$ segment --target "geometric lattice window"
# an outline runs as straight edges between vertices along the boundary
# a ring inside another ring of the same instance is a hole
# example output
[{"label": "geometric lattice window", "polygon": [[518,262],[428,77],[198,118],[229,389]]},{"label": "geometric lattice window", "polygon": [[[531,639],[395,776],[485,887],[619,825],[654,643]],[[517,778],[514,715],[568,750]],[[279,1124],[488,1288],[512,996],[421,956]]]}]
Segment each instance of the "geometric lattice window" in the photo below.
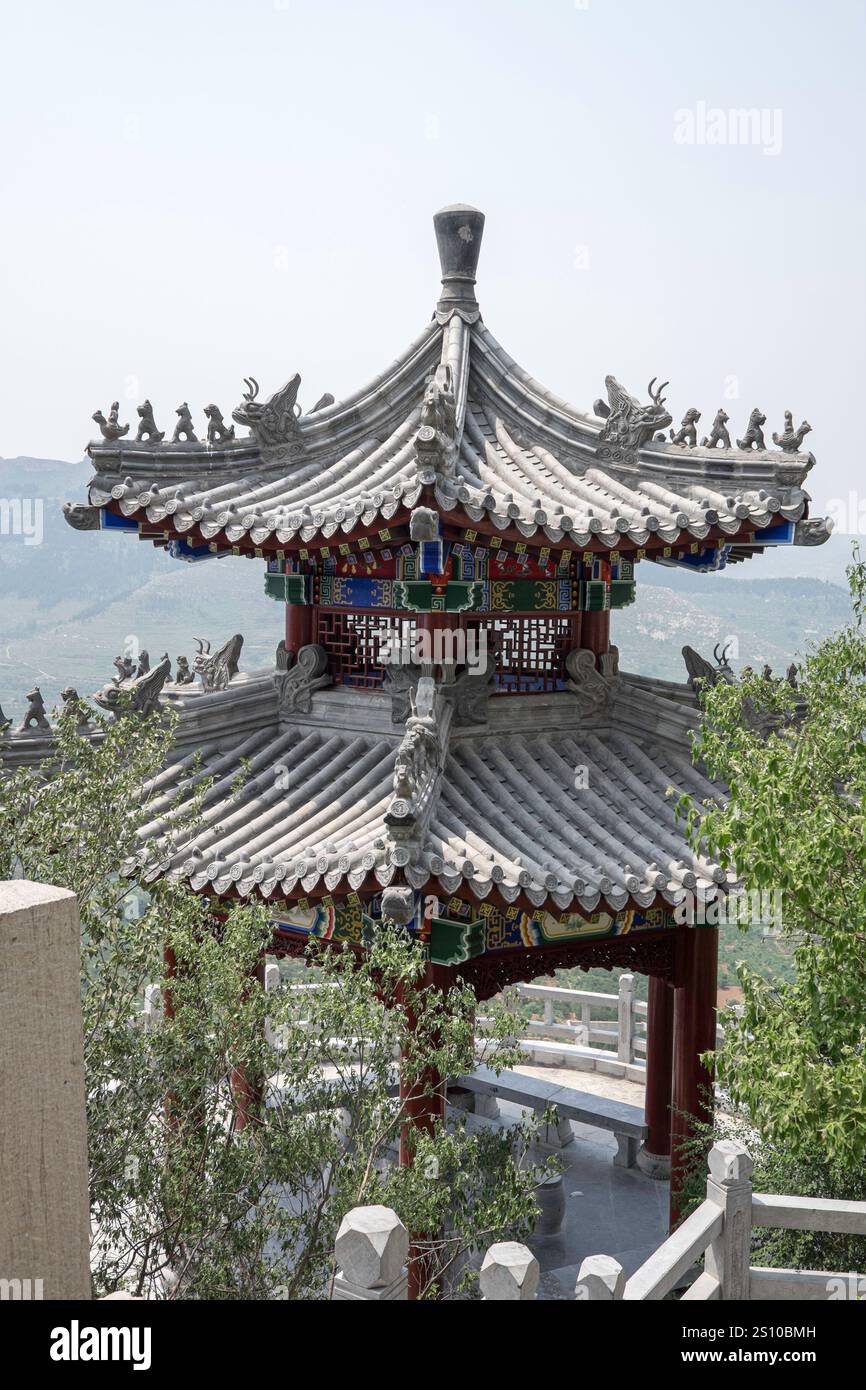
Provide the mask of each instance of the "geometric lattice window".
[{"label": "geometric lattice window", "polygon": [[552,691],[565,688],[568,680],[564,657],[574,644],[572,621],[570,617],[548,616],[508,616],[493,618],[462,618],[465,628],[485,629],[499,634],[500,643],[497,658],[496,688],[500,694],[523,694],[541,691]]},{"label": "geometric lattice window", "polygon": [[316,608],[313,642],[322,645],[328,652],[329,668],[335,682],[352,688],[377,689],[384,684],[385,674],[381,659],[383,645],[412,644],[415,632],[415,617],[383,614],[375,611],[327,610]]}]

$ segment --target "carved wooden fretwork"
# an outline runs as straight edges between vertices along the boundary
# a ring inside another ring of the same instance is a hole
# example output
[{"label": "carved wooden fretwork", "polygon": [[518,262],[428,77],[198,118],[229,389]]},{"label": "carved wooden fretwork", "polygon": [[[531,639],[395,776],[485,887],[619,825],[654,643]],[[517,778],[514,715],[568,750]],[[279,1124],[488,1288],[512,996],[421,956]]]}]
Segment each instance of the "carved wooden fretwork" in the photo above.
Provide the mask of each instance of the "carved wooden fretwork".
[{"label": "carved wooden fretwork", "polygon": [[673,927],[654,932],[637,932],[589,940],[574,941],[546,947],[507,950],[483,955],[458,967],[455,973],[471,986],[479,1002],[489,999],[511,984],[527,982],[562,968],[578,967],[585,970],[623,968],[647,975],[673,980],[678,932]]},{"label": "carved wooden fretwork", "polygon": [[[635,932],[589,940],[565,942],[553,946],[505,950],[480,956],[452,970],[439,969],[437,983],[444,987],[451,983],[463,982],[471,986],[479,1003],[493,997],[512,984],[529,982],[562,968],[603,969],[622,968],[674,982],[678,942],[682,932],[675,928],[665,928],[658,931]],[[271,952],[277,956],[300,958],[305,956],[310,939],[306,934],[275,932]],[[348,943],[328,942],[330,949],[357,949]]]}]

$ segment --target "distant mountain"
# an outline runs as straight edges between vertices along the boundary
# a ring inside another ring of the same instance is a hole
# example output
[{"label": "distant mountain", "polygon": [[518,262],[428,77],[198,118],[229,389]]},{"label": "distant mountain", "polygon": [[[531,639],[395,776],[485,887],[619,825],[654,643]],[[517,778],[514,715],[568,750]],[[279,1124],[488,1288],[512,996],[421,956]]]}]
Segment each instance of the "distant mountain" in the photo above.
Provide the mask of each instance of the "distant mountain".
[{"label": "distant mountain", "polygon": [[845,624],[851,615],[849,592],[837,584],[811,579],[758,579],[726,583],[721,576],[703,576],[703,588],[669,587],[655,581],[641,582],[654,567],[644,564],[638,568],[637,599],[633,606],[612,615],[612,635],[620,650],[621,668],[672,680],[686,679],[681,649],[687,643],[710,660],[716,643],[727,644],[735,671],[747,665],[760,669],[766,662],[779,674],[812,644]]},{"label": "distant mountain", "polygon": [[[244,633],[243,670],[270,663],[283,630],[283,607],[264,598],[264,562],[230,557],[191,565],[169,559],[165,552],[124,533],[77,533],[66,524],[60,508],[64,500],[83,500],[90,464],[21,458],[0,461],[0,501],[20,500],[41,505],[42,543],[28,545],[24,536],[0,533],[0,702],[7,715],[23,714],[26,691],[37,682],[50,709],[68,683],[87,696],[114,674],[112,662],[130,636],[156,661],[163,653],[193,655],[196,636],[220,644],[235,632]],[[847,622],[850,611],[844,572],[851,541],[834,537],[825,547],[769,553],[716,575],[696,575],[644,562],[638,568],[637,603],[611,617],[623,669],[668,679],[685,679],[681,648],[686,642],[710,658],[715,643],[733,640],[732,665],[769,663],[780,672],[808,645]]]},{"label": "distant mountain", "polygon": [[0,534],[0,702],[7,716],[24,714],[26,692],[37,683],[50,710],[67,684],[87,696],[116,674],[112,663],[130,637],[148,651],[153,664],[165,652],[194,656],[196,636],[219,645],[237,631],[246,636],[241,666],[248,670],[271,662],[285,625],[282,607],[264,597],[264,562],[230,557],[193,564],[172,560],[162,549],[120,532],[78,533],[68,526],[60,510],[63,500],[83,500],[90,465],[28,459],[0,460],[0,499],[41,503],[42,543],[29,545],[23,535]]}]

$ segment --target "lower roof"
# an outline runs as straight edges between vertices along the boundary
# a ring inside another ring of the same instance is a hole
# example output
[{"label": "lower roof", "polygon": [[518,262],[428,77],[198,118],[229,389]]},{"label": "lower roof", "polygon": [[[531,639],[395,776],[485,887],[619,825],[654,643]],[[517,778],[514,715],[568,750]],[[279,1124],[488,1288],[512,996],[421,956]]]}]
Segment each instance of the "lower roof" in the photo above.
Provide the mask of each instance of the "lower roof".
[{"label": "lower roof", "polygon": [[[447,711],[431,723],[432,762],[416,758],[417,718],[394,724],[389,694],[336,688],[315,691],[306,711],[280,715],[274,672],[235,678],[221,694],[168,686],[165,693],[181,714],[177,744],[167,766],[144,790],[151,818],[143,828],[140,861],[151,878],[164,874],[216,896],[253,896],[276,900],[371,890],[398,883],[512,903],[519,899],[550,910],[591,912],[677,902],[687,890],[704,899],[733,884],[733,876],[689,847],[676,814],[676,799],[686,791],[700,801],[724,795],[691,761],[689,734],[698,721],[694,696],[688,687],[626,675],[614,677],[606,704],[594,711],[571,692],[529,696],[490,696],[485,724],[459,724]],[[186,807],[196,790],[201,794],[201,813],[194,834],[174,841]]]}]

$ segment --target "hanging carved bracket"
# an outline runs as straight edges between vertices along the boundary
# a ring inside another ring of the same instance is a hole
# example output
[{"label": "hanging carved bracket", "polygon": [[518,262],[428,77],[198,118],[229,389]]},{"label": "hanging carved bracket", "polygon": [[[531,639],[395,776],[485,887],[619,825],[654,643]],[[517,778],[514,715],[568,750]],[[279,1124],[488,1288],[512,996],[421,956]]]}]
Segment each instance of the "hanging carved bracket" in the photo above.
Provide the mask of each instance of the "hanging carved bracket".
[{"label": "hanging carved bracket", "polygon": [[597,669],[595,653],[588,649],[580,648],[574,649],[566,654],[565,663],[569,678],[568,691],[577,698],[581,715],[587,716],[599,713],[607,707],[619,684],[618,649],[614,647],[600,657],[601,669]]},{"label": "hanging carved bracket", "polygon": [[[442,698],[451,706],[454,725],[485,725],[488,721],[489,699],[493,689],[501,637],[497,632],[480,628],[471,660],[458,667],[446,661],[441,662],[442,679],[437,686]],[[405,652],[406,659],[385,664],[387,688],[391,696],[391,723],[404,724],[410,715],[413,694],[421,679],[434,676],[435,663],[421,661],[411,649]]]},{"label": "hanging carved bracket", "polygon": [[310,712],[314,692],[332,684],[332,677],[328,671],[328,653],[322,645],[310,644],[300,648],[296,656],[287,650],[284,641],[278,645],[274,678],[280,715]]},{"label": "hanging carved bracket", "polygon": [[439,773],[444,765],[451,712],[443,698],[442,689],[430,676],[421,676],[409,695],[411,712],[406,722],[406,730],[397,752],[393,777],[394,796],[384,817],[393,839],[398,842],[417,842],[423,833],[437,794]]}]

